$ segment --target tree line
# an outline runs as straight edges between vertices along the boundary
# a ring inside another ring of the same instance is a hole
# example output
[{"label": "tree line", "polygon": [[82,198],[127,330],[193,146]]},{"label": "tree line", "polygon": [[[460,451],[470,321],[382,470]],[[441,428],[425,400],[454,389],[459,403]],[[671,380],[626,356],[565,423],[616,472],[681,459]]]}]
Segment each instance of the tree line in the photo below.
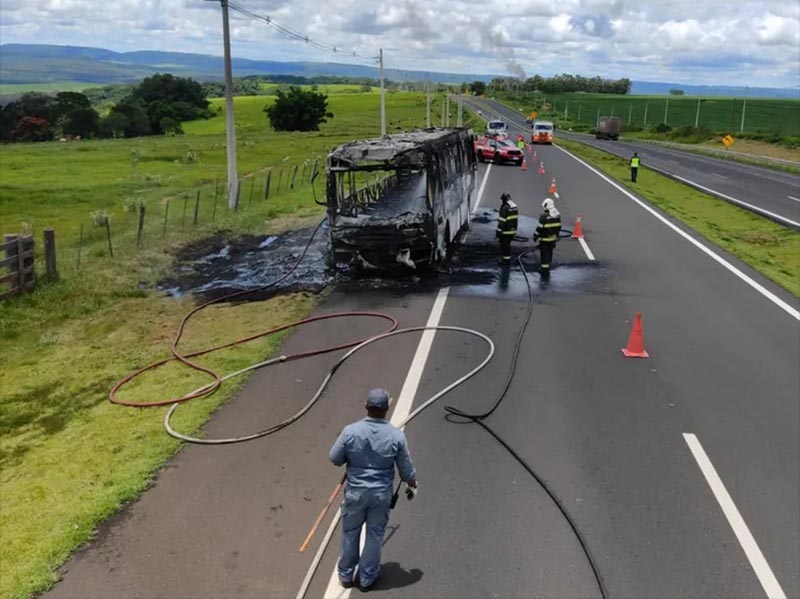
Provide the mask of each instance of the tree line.
[{"label": "tree line", "polygon": [[628,78],[614,79],[605,79],[598,76],[592,77],[586,77],[567,73],[550,77],[535,75],[524,80],[509,77],[495,78],[488,84],[478,81],[472,83],[470,87],[473,93],[481,94],[487,91],[528,91],[548,94],[577,92],[619,94],[626,94],[630,93],[632,83]]},{"label": "tree line", "polygon": [[126,89],[127,94],[112,103],[106,113],[102,115],[95,109],[90,98],[85,94],[77,92],[60,92],[54,96],[35,92],[27,93],[4,106],[0,112],[0,138],[3,142],[48,141],[65,137],[95,138],[102,137],[109,138],[182,133],[181,122],[212,117],[206,91],[202,84],[191,79],[176,77],[169,74],[157,74],[143,80],[139,85]]}]

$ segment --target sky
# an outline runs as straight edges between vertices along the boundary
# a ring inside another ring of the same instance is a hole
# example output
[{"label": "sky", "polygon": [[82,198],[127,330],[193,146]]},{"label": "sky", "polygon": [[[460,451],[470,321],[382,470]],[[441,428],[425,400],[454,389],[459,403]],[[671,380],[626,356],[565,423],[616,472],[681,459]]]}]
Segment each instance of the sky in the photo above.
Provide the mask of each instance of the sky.
[{"label": "sky", "polygon": [[[386,67],[461,73],[502,74],[518,76],[551,75],[559,73],[693,84],[800,88],[800,0],[435,0],[337,0],[232,0],[241,6],[330,45],[372,56],[384,47]],[[158,50],[222,55],[221,13],[218,0],[0,0],[0,43],[35,43],[98,47],[117,51]],[[261,60],[347,62],[347,58],[286,39],[265,24],[231,12],[232,49],[234,56]]]}]

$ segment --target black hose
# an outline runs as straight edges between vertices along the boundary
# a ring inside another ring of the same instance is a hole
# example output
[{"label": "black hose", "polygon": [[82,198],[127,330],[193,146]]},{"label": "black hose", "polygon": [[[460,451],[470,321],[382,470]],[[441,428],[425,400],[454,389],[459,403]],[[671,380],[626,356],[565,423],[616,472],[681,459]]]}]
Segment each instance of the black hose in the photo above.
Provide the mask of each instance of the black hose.
[{"label": "black hose", "polygon": [[452,406],[444,406],[448,420],[452,416],[464,419],[469,422],[477,423],[502,445],[538,483],[552,500],[569,524],[587,558],[599,588],[602,599],[608,599],[608,594],[601,573],[584,537],[559,498],[549,487],[546,483],[524,459],[484,421],[495,412],[505,398],[516,373],[516,367],[523,338],[532,316],[534,304],[534,296],[531,284],[522,258],[536,249],[531,248],[518,255],[517,261],[526,283],[528,295],[528,305],[525,319],[519,330],[514,347],[511,362],[505,382],[494,403],[488,411],[478,414],[470,414]]}]

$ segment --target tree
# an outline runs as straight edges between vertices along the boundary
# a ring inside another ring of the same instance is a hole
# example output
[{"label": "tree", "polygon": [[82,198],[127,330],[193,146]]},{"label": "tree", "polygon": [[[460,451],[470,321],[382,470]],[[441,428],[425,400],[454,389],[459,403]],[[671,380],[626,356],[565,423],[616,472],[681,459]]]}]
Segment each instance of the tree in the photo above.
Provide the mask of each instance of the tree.
[{"label": "tree", "polygon": [[480,96],[485,94],[487,86],[485,82],[481,81],[473,81],[469,86],[471,92],[475,95]]},{"label": "tree", "polygon": [[685,95],[685,91],[682,89],[674,88],[669,90],[669,94],[675,96],[681,96]]},{"label": "tree", "polygon": [[170,74],[156,74],[143,80],[131,95],[143,105],[149,118],[150,128],[153,133],[163,133],[160,123],[165,118],[169,118],[179,122],[201,118],[207,118],[212,115],[208,109],[207,91],[202,84],[189,78],[176,77]]},{"label": "tree", "polygon": [[110,124],[114,126],[109,128],[107,123],[103,129],[113,131],[115,136],[121,133],[125,137],[134,137],[151,134],[151,129],[149,117],[142,103],[136,97],[130,96],[118,103],[112,108],[107,118],[114,117]]},{"label": "tree", "polygon": [[100,131],[100,116],[92,107],[85,107],[83,108],[77,108],[73,110],[67,115],[63,125],[63,132],[65,135],[78,136],[85,138],[95,137]]},{"label": "tree", "polygon": [[278,89],[275,102],[263,109],[273,128],[277,131],[318,131],[320,124],[335,116],[328,109],[327,94],[310,91],[304,91],[298,87],[290,86],[288,93]]},{"label": "tree", "polygon": [[164,135],[174,135],[183,134],[184,132],[182,128],[181,123],[170,117],[163,117],[159,123],[160,128]]},{"label": "tree", "polygon": [[53,128],[48,121],[42,118],[33,116],[25,116],[20,119],[11,136],[14,141],[27,142],[49,141],[54,139],[54,133]]}]

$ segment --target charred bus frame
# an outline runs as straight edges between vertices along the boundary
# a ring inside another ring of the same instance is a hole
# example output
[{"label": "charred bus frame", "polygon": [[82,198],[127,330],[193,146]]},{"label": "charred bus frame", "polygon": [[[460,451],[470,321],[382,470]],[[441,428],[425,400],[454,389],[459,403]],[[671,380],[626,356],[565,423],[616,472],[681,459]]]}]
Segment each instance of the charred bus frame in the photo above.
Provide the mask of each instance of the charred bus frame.
[{"label": "charred bus frame", "polygon": [[333,265],[352,264],[369,269],[416,268],[432,264],[444,259],[459,233],[468,226],[475,194],[476,163],[471,129],[448,128],[417,131],[343,144],[329,154],[327,162],[327,206],[330,241],[330,260]]}]

